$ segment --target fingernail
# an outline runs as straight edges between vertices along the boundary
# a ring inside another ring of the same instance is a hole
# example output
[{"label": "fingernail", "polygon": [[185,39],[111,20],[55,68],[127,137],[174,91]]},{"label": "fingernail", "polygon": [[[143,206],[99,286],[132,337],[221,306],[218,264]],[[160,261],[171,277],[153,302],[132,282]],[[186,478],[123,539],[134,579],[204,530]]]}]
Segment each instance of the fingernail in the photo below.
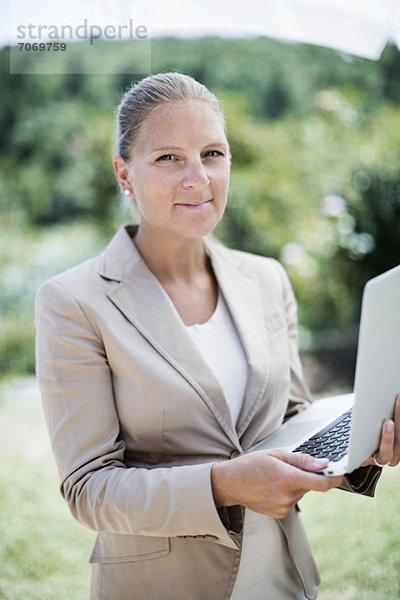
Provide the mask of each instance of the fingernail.
[{"label": "fingernail", "polygon": [[387,433],[392,433],[394,430],[394,425],[392,421],[386,421],[384,424],[384,431]]}]

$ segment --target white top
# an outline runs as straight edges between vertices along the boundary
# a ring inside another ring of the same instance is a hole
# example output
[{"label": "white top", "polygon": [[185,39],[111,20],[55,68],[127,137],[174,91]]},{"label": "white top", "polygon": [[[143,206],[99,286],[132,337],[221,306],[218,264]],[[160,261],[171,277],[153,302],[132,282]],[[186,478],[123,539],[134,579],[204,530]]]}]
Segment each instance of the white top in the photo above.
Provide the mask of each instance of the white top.
[{"label": "white top", "polygon": [[[285,538],[277,522],[270,517],[245,509],[245,516],[242,553],[236,582],[230,600],[259,600],[265,598],[265,589],[275,589],[273,598],[281,600],[305,600],[301,585],[295,573],[295,569],[288,552]],[[221,385],[223,389],[225,398],[230,408],[234,424],[236,423],[242,406],[248,375],[248,363],[243,347],[229,311],[221,293],[219,293],[216,310],[208,321],[202,324],[187,326],[187,330]],[[274,546],[269,545],[271,538],[275,540]]]},{"label": "white top", "polygon": [[230,408],[234,424],[236,424],[242,405],[247,382],[248,370],[247,358],[240,339],[226,304],[221,293],[219,293],[216,309],[208,321],[202,324],[196,324],[186,327],[198,348],[223,389],[225,398]]}]

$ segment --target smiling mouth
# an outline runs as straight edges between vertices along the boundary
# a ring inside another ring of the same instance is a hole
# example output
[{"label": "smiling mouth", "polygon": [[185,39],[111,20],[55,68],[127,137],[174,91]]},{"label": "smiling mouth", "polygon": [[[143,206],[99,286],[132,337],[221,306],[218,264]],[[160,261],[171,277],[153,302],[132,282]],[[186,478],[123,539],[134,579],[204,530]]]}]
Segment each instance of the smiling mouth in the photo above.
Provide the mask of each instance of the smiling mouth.
[{"label": "smiling mouth", "polygon": [[194,210],[203,208],[209,205],[212,201],[212,199],[210,199],[205,201],[196,203],[178,203],[175,205],[182,207]]}]

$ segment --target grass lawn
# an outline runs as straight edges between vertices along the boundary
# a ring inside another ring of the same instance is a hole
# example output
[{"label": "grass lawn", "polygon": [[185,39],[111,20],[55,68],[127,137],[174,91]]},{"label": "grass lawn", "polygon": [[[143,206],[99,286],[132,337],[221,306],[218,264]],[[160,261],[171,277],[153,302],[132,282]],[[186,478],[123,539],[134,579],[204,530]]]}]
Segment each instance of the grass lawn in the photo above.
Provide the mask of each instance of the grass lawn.
[{"label": "grass lawn", "polygon": [[311,492],[301,500],[302,519],[307,531],[322,578],[319,596],[320,600],[400,600],[400,468],[392,469],[386,468],[377,486],[375,498],[368,498],[338,490],[333,490],[326,494]]},{"label": "grass lawn", "polygon": [[[17,380],[0,386],[0,432],[2,443],[2,464],[0,472],[0,600],[88,600],[90,568],[87,562],[94,539],[94,533],[77,524],[70,515],[58,491],[58,481],[48,441],[37,390],[32,380]],[[302,515],[322,577],[319,600],[400,600],[400,469],[385,469],[374,500],[335,490],[325,494],[309,493],[301,502]]]},{"label": "grass lawn", "polygon": [[2,464],[0,472],[0,600],[89,600],[90,567],[88,559],[94,539],[94,533],[84,528],[74,521],[58,491],[58,480],[51,452],[37,391],[31,379],[3,386],[0,391],[0,432],[2,443]]}]

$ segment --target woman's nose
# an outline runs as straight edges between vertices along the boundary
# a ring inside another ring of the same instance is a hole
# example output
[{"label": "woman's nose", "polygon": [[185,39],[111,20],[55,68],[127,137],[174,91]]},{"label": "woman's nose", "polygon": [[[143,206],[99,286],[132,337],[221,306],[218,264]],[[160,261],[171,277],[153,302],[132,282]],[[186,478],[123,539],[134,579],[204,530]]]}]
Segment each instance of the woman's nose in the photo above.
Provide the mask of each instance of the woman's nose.
[{"label": "woman's nose", "polygon": [[198,188],[208,184],[209,183],[209,179],[204,166],[201,160],[197,160],[189,163],[184,177],[182,183],[185,188]]}]

